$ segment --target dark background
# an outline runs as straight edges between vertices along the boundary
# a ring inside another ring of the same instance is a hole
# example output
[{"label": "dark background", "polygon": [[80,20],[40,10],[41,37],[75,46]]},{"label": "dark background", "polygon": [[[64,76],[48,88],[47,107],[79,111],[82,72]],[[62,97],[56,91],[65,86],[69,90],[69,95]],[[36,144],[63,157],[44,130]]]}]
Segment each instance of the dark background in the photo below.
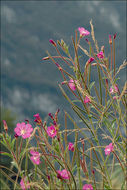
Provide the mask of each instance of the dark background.
[{"label": "dark background", "polygon": [[[42,63],[42,57],[47,56],[46,51],[47,49],[52,55],[56,55],[55,50],[49,42],[50,37],[56,41],[62,39],[71,47],[72,45],[71,40],[71,36],[74,35],[74,31],[79,27],[83,27],[90,31],[90,20],[92,19],[95,31],[95,35],[100,46],[104,45],[107,56],[109,53],[108,36],[117,32],[116,43],[116,48],[117,52],[116,57],[116,62],[117,68],[124,61],[126,54],[126,1],[20,1],[16,1],[1,1],[1,104],[2,108],[6,108],[16,115],[18,122],[22,121],[27,118],[32,120],[35,113],[40,113],[43,119],[50,112],[54,113],[57,108],[61,108],[60,117],[63,121],[63,110],[67,111],[74,117],[69,104],[62,95],[61,91],[59,90],[58,83],[62,82],[62,77],[56,66],[49,61]],[[120,74],[121,81],[118,81],[119,87],[123,84],[126,76],[125,69]],[[83,38],[81,42],[86,49],[87,45]],[[93,81],[96,77],[94,72],[93,77]],[[87,62],[87,57],[84,58]]]}]

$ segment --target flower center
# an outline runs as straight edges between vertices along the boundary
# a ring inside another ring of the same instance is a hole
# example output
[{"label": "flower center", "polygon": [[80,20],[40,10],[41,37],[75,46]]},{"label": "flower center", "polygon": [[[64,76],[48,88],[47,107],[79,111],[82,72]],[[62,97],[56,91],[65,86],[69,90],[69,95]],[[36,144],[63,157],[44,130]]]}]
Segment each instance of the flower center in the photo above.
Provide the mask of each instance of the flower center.
[{"label": "flower center", "polygon": [[25,130],[23,130],[25,129],[21,130],[21,135],[24,135],[25,134]]},{"label": "flower center", "polygon": [[51,135],[55,134],[54,133],[54,130],[51,130]]},{"label": "flower center", "polygon": [[109,153],[110,149],[110,148],[108,148],[107,150]]}]

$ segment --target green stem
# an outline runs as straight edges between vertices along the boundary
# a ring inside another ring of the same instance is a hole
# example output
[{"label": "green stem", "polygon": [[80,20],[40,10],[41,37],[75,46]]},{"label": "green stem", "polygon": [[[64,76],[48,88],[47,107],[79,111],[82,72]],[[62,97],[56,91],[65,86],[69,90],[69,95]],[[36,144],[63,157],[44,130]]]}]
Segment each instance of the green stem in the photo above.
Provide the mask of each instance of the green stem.
[{"label": "green stem", "polygon": [[113,49],[114,61],[114,78],[115,76],[115,39],[113,39]]},{"label": "green stem", "polygon": [[[28,163],[28,151],[26,149],[26,153],[25,164],[25,176],[27,176]],[[28,142],[28,138],[26,141],[26,145]]]}]

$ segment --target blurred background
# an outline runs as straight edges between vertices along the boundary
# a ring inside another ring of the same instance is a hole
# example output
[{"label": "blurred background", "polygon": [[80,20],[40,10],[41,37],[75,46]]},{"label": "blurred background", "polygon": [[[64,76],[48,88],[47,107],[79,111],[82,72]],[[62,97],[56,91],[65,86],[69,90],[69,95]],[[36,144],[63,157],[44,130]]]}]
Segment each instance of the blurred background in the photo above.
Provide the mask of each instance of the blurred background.
[{"label": "blurred background", "polygon": [[[89,31],[90,31],[90,20],[92,19],[95,31],[95,35],[99,45],[100,46],[104,45],[107,56],[111,52],[109,51],[108,38],[109,34],[117,33],[116,42],[116,60],[117,68],[124,61],[126,54],[126,1],[20,1],[1,1],[1,105],[2,115],[1,120],[6,119],[10,126],[14,126],[17,121],[20,122],[29,119],[33,122],[33,115],[39,112],[43,120],[49,112],[54,113],[58,107],[61,110],[60,115],[61,120],[63,120],[63,109],[68,112],[74,117],[69,104],[63,96],[57,84],[63,81],[60,73],[54,64],[48,61],[42,63],[42,58],[47,56],[46,51],[47,49],[52,55],[56,55],[55,50],[49,42],[49,39],[59,40],[63,39],[71,48],[72,44],[71,39],[72,34],[74,37],[74,31],[79,27],[83,27]],[[126,73],[124,69],[120,74],[121,81],[117,81],[121,88],[126,77]],[[82,42],[84,48],[88,48],[84,38]],[[84,56],[84,65],[88,58]],[[97,77],[93,75],[93,79]]]}]

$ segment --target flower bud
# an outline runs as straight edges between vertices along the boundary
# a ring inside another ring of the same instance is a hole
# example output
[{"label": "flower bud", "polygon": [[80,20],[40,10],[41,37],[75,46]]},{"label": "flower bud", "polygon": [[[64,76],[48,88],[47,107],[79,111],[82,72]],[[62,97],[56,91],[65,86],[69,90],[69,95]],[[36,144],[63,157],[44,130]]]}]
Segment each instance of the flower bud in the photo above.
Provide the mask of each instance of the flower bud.
[{"label": "flower bud", "polygon": [[13,136],[17,139],[19,136],[16,134]]},{"label": "flower bud", "polygon": [[42,58],[42,60],[48,60],[49,59],[48,55],[47,57]]},{"label": "flower bud", "polygon": [[109,43],[111,46],[112,43],[112,39],[110,34],[109,36]]},{"label": "flower bud", "polygon": [[105,79],[105,81],[108,88],[108,79]]},{"label": "flower bud", "polygon": [[88,44],[89,42],[89,40],[87,38],[85,39]]},{"label": "flower bud", "polygon": [[88,61],[88,63],[90,63],[95,60],[93,57],[90,57]]},{"label": "flower bud", "polygon": [[101,46],[101,51],[104,52],[104,46]]},{"label": "flower bud", "polygon": [[59,70],[62,71],[62,67],[57,63],[55,63]]},{"label": "flower bud", "polygon": [[117,34],[116,32],[113,37],[115,39]]},{"label": "flower bud", "polygon": [[6,132],[7,134],[8,128],[7,124],[5,120],[3,120],[4,128],[4,129]]},{"label": "flower bud", "polygon": [[24,120],[28,123],[29,123],[29,120],[27,119]]},{"label": "flower bud", "polygon": [[57,46],[55,42],[51,39],[48,41],[56,47]]}]

